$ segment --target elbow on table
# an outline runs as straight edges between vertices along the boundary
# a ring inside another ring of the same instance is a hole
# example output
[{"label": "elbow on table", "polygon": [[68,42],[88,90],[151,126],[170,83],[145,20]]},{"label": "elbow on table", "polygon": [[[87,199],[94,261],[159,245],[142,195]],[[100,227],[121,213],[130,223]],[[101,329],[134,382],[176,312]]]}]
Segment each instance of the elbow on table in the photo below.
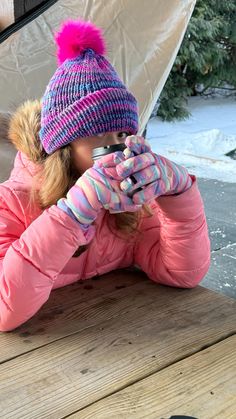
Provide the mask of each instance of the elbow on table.
[{"label": "elbow on table", "polygon": [[[22,323],[17,322],[13,317],[12,322],[11,319],[7,318],[0,318],[0,332],[10,332],[14,330],[19,327]],[[0,317],[1,317],[1,313],[0,312]]]},{"label": "elbow on table", "polygon": [[17,312],[16,311],[11,309],[2,299],[0,302],[0,332],[9,332],[13,331],[23,324],[25,322],[28,320],[29,316],[28,317],[17,314]]},{"label": "elbow on table", "polygon": [[198,269],[184,274],[183,277],[183,284],[178,286],[182,286],[185,288],[194,288],[199,285],[202,280],[203,280],[209,269],[210,265],[210,258],[202,267]]},{"label": "elbow on table", "polygon": [[7,323],[5,324],[4,322],[0,322],[0,333],[5,332],[10,332],[17,328],[17,326],[13,327],[15,326],[11,326]]},{"label": "elbow on table", "polygon": [[157,274],[153,272],[149,276],[153,281],[163,285],[180,288],[190,288],[188,289],[194,288],[203,280],[209,269],[210,265],[210,259],[199,268],[186,271],[172,270],[165,268],[161,273],[160,270]]}]

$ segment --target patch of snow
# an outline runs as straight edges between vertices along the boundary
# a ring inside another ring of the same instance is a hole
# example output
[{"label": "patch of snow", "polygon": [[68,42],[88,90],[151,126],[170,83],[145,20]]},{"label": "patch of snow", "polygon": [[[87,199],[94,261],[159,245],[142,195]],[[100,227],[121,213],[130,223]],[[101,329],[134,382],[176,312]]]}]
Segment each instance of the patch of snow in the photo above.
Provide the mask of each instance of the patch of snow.
[{"label": "patch of snow", "polygon": [[232,256],[233,255],[224,254],[222,255],[236,260],[236,257]]},{"label": "patch of snow", "polygon": [[198,177],[209,178],[229,182],[236,182],[236,161],[225,155],[228,152],[236,148],[236,100],[233,98],[209,98],[195,97],[189,99],[189,109],[192,114],[190,118],[184,121],[174,122],[164,122],[156,117],[150,119],[147,126],[147,138],[150,143],[153,150],[156,154],[160,154],[186,167],[191,174],[195,174]]}]

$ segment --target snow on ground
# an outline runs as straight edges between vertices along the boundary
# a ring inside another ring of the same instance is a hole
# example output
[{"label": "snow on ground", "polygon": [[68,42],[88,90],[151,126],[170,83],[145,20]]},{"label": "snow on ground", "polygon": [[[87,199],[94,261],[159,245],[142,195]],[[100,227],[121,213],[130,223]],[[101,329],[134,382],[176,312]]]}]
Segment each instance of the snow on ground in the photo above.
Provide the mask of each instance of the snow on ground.
[{"label": "snow on ground", "polygon": [[147,126],[147,133],[146,137],[149,141],[154,152],[162,155],[186,167],[190,173],[199,177],[215,179],[227,182],[236,182],[236,161],[224,154],[236,148],[236,99],[224,97],[209,98],[194,97],[189,99],[189,103],[188,108],[192,114],[190,118],[184,121],[176,122],[164,122],[156,117],[150,119]]}]

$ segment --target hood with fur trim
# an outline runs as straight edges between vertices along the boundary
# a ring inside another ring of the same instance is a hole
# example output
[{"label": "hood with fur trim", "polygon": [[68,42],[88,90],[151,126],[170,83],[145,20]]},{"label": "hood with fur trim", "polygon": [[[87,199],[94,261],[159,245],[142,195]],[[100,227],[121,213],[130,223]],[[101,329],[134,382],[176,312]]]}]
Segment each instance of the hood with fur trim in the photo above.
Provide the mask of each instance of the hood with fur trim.
[{"label": "hood with fur trim", "polygon": [[16,181],[17,185],[25,183],[29,187],[35,174],[41,169],[41,164],[46,155],[46,154],[42,147],[38,133],[40,128],[41,110],[41,106],[40,101],[36,100],[34,101],[28,101],[24,103],[16,110],[14,114],[4,114],[0,113],[0,157],[1,161],[0,176],[0,182],[6,183],[8,179],[11,183]]},{"label": "hood with fur trim", "polygon": [[9,124],[8,137],[17,150],[21,152],[31,161],[35,163],[40,163],[45,156],[45,152],[43,148],[39,139],[39,135],[41,115],[41,105],[39,99],[34,101],[27,101],[22,104],[11,117]]}]

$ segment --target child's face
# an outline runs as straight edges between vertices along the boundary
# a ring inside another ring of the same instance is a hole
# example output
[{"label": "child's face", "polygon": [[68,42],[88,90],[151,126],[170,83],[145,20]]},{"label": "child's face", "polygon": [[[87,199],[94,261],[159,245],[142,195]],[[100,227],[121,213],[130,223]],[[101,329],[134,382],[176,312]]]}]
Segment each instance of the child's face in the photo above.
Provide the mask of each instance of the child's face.
[{"label": "child's face", "polygon": [[119,131],[121,132],[110,132],[102,134],[95,136],[80,138],[76,140],[71,143],[72,152],[72,156],[74,164],[80,175],[81,175],[89,168],[93,166],[92,151],[94,148],[101,147],[114,144],[124,143],[126,138],[131,134],[127,132]]}]

